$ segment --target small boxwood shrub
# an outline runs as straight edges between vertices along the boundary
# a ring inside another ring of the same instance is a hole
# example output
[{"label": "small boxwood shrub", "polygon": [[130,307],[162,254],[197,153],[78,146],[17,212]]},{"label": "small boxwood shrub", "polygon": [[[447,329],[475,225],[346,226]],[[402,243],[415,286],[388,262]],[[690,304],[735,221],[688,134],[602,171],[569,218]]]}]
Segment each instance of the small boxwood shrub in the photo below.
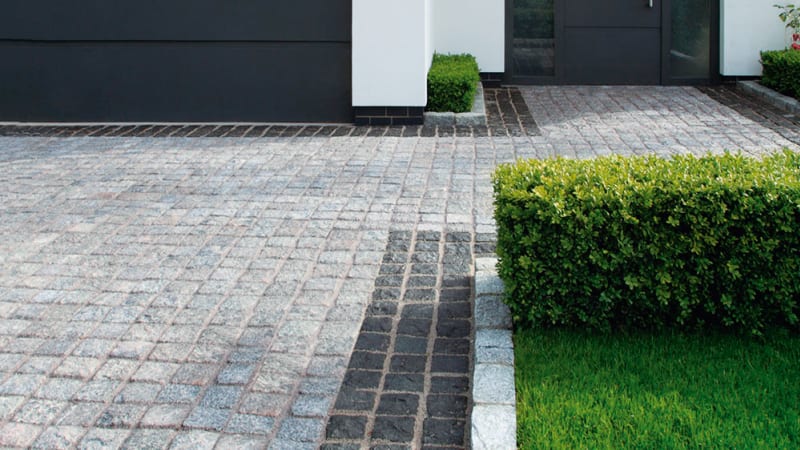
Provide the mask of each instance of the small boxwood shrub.
[{"label": "small boxwood shrub", "polygon": [[452,111],[457,113],[470,111],[472,106],[477,84],[480,80],[478,64],[473,56],[468,54],[450,55],[435,54],[427,77],[428,100],[427,108],[429,111],[444,112]]},{"label": "small boxwood shrub", "polygon": [[763,71],[761,83],[765,86],[784,94],[800,99],[800,51],[792,49],[787,50],[773,51],[767,51],[761,52],[761,62],[763,67]]},{"label": "small boxwood shrub", "polygon": [[798,301],[800,297],[800,155],[788,151],[759,160],[731,154],[701,157],[683,156],[668,160],[654,157],[611,157],[592,160],[534,160],[499,166],[494,175],[495,217],[498,229],[498,271],[505,284],[506,299],[517,325],[569,325],[606,331],[614,329],[714,326],[758,335],[765,327],[780,326],[798,331]]}]

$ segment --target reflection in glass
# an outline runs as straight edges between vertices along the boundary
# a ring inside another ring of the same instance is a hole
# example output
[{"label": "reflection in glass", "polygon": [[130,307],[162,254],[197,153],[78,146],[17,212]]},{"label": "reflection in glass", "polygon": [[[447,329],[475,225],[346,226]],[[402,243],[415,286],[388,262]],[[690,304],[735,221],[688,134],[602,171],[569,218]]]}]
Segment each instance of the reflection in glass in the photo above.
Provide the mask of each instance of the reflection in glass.
[{"label": "reflection in glass", "polygon": [[671,47],[670,51],[671,75],[672,79],[704,79],[710,77],[710,49],[711,0],[672,0],[671,17]]},{"label": "reflection in glass", "polygon": [[554,76],[555,70],[554,7],[553,9],[554,0],[514,0],[513,17],[513,72],[515,76]]}]

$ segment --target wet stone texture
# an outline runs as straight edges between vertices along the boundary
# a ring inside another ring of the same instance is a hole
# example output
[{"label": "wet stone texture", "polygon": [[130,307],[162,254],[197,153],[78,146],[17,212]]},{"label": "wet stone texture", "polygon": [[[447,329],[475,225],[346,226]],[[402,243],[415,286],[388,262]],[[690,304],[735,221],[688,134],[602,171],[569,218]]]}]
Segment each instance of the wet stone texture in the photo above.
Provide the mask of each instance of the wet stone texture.
[{"label": "wet stone texture", "polygon": [[472,318],[471,265],[475,234],[466,232],[391,231],[375,285],[375,289],[342,385],[327,424],[323,449],[358,448],[464,448],[467,444],[466,428],[470,387]]}]

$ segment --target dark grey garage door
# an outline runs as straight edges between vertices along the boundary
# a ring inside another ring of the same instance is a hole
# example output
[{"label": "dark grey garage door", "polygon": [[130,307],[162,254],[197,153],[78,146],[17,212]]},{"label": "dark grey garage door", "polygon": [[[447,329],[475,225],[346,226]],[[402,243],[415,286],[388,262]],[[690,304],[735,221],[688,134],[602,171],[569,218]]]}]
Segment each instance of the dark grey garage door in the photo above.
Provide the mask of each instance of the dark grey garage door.
[{"label": "dark grey garage door", "polygon": [[351,0],[75,0],[5,0],[0,18],[0,121],[280,121],[351,122]]}]

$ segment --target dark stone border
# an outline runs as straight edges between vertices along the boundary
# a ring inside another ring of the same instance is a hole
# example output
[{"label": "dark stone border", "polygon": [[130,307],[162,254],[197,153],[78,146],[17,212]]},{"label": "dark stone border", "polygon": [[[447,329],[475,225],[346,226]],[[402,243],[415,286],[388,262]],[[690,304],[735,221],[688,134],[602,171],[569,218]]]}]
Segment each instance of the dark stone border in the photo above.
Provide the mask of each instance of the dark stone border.
[{"label": "dark stone border", "polygon": [[750,96],[736,90],[735,86],[725,85],[718,86],[698,86],[699,90],[717,102],[734,110],[743,116],[777,133],[795,144],[800,145],[800,117],[786,112],[756,97]]},{"label": "dark stone border", "polygon": [[471,406],[469,394],[473,358],[471,340],[473,336],[472,285],[472,260],[474,235],[468,232],[392,231],[390,235],[373,294],[341,388],[329,419],[322,449],[377,448],[421,448],[426,449],[465,448],[468,444],[468,416]]},{"label": "dark stone border", "polygon": [[[152,124],[68,125],[0,125],[0,137],[122,137],[251,138],[338,137],[346,136],[440,137],[537,136],[541,134],[519,90],[515,87],[494,89],[484,89],[487,121],[488,126],[443,126],[401,125],[397,122],[392,122],[397,126],[373,125],[286,125],[274,124],[252,125],[176,124],[156,125]],[[420,120],[422,120],[422,111],[420,107]]]}]

